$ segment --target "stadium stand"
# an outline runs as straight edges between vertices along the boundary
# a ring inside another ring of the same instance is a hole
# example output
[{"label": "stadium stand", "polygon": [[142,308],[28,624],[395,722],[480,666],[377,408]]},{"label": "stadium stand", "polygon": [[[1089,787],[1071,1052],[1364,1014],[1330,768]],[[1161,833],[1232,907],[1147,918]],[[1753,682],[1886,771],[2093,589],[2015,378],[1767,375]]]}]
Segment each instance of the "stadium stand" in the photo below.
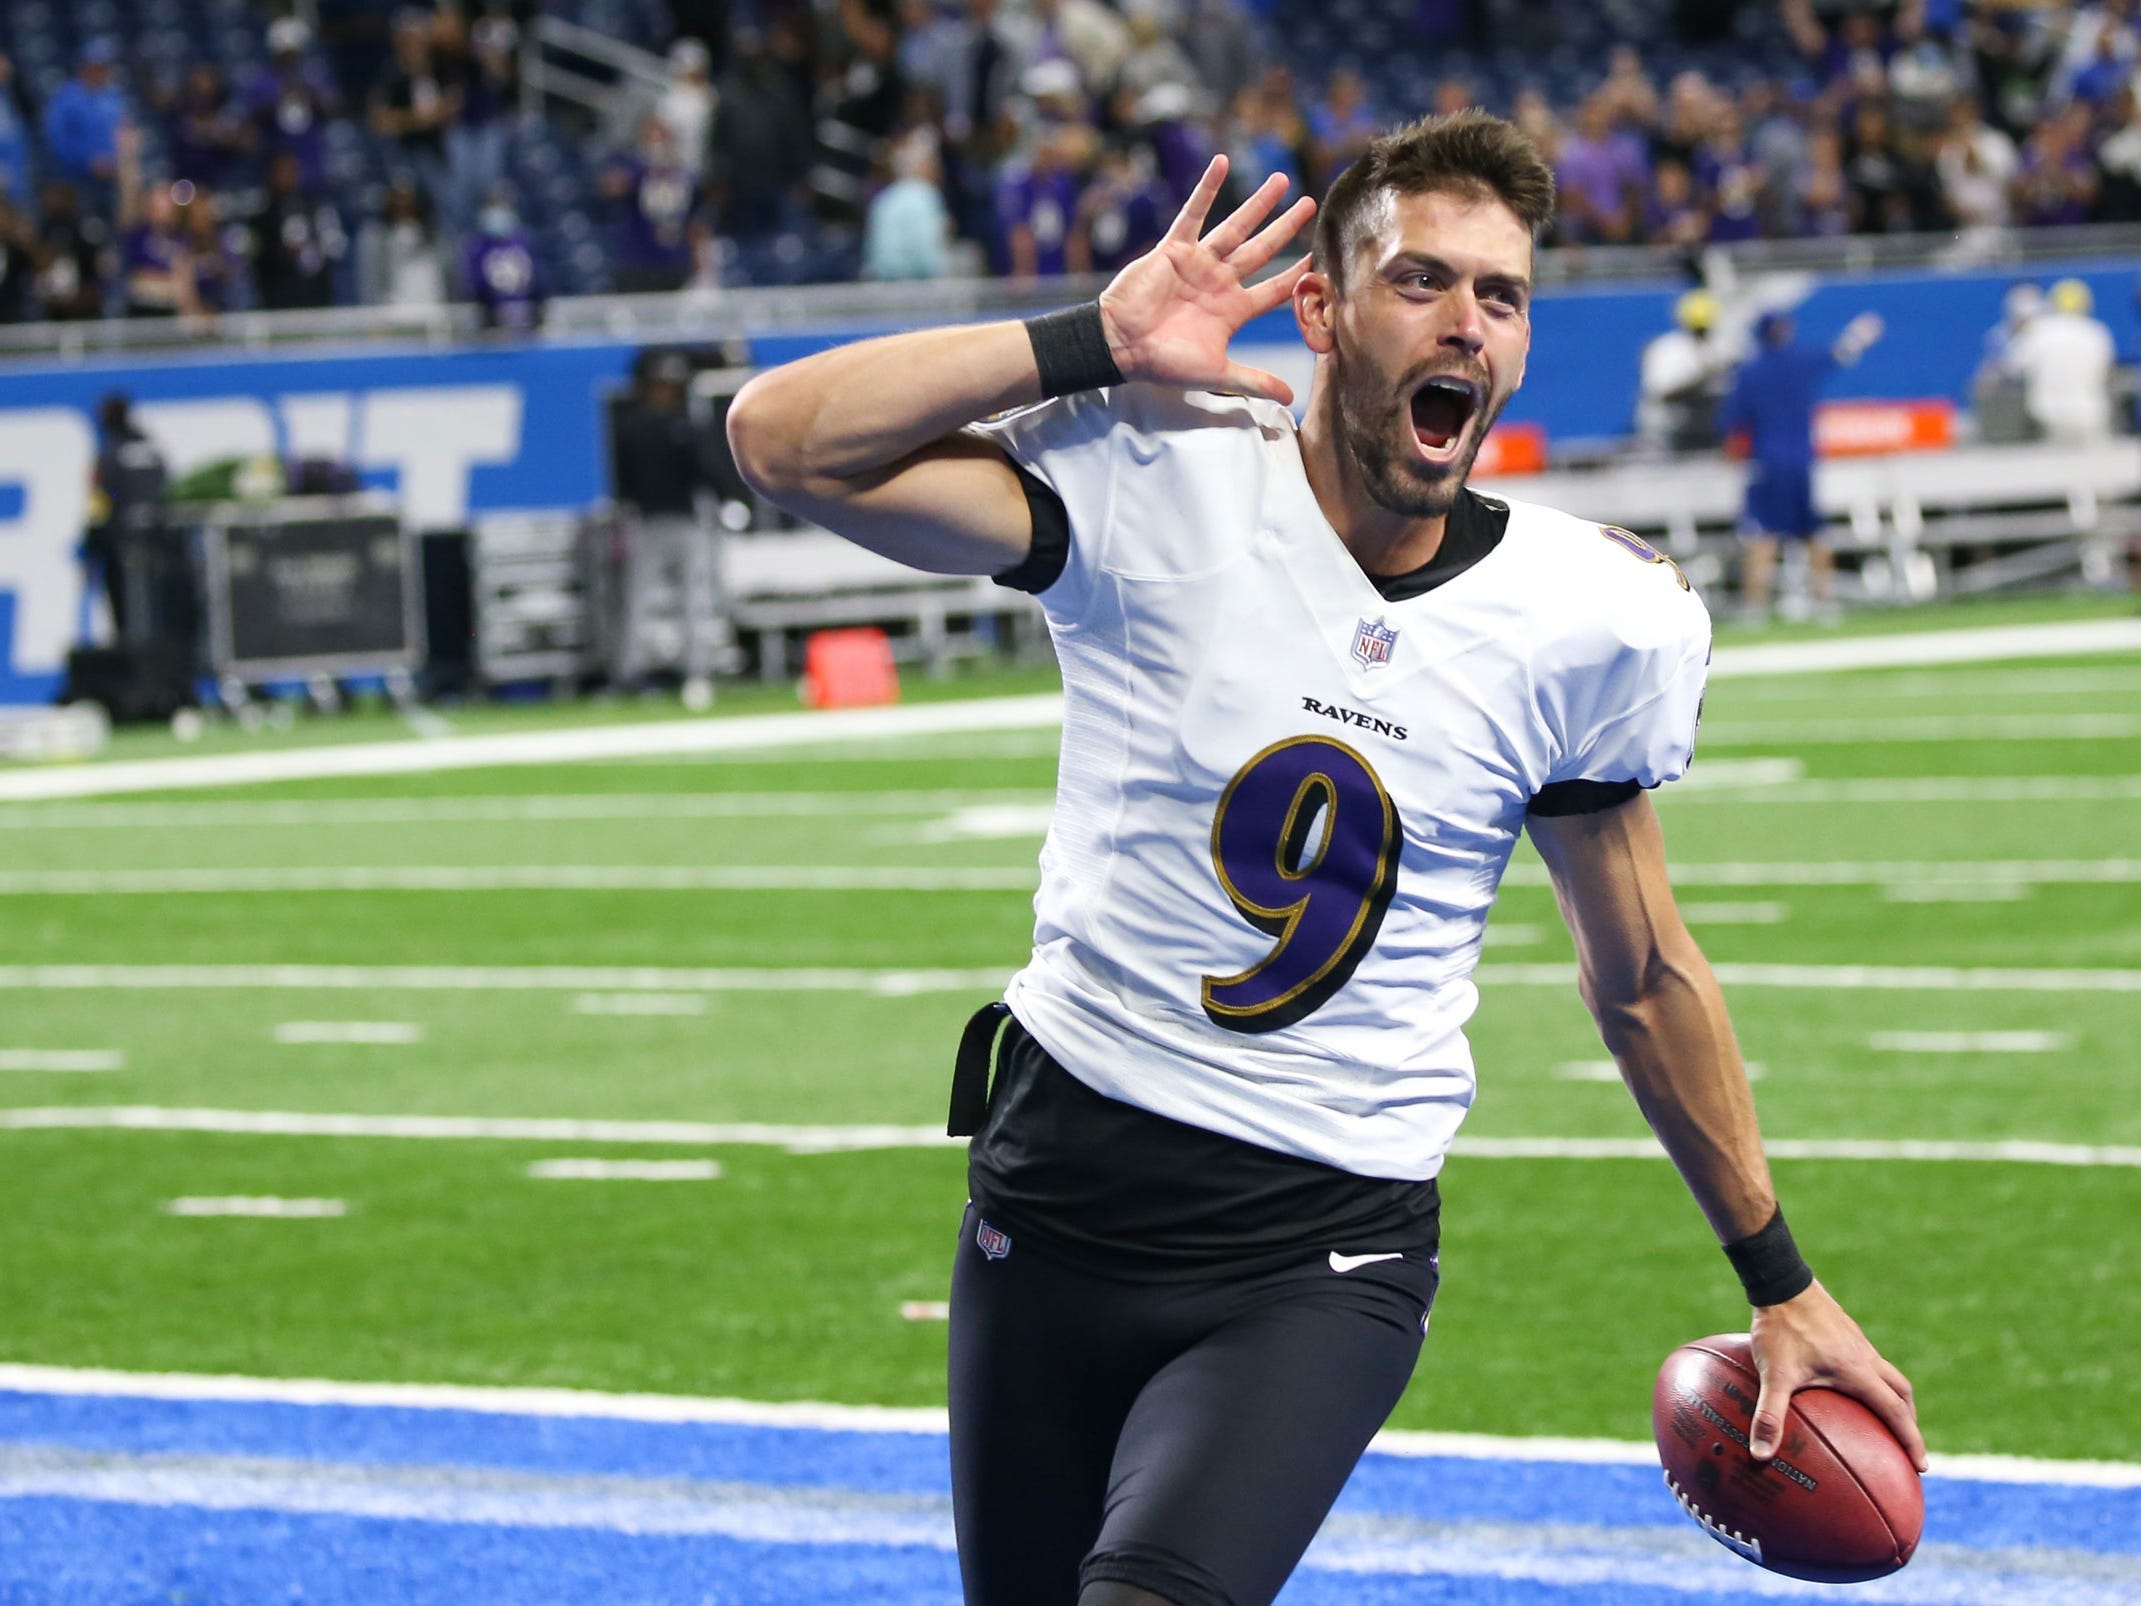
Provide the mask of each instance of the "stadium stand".
[{"label": "stadium stand", "polygon": [[[138,128],[144,178],[178,185],[179,232],[234,257],[222,308],[263,306],[257,235],[274,155],[294,151],[311,208],[329,208],[353,241],[383,226],[397,179],[411,178],[447,265],[484,204],[505,194],[557,295],[599,294],[648,282],[627,269],[644,187],[604,184],[651,118],[667,128],[698,195],[664,200],[712,226],[691,272],[695,284],[788,285],[859,278],[865,222],[879,201],[914,211],[895,169],[936,172],[957,242],[917,260],[955,275],[1078,272],[1118,262],[1152,233],[1210,150],[1230,151],[1239,188],[1277,169],[1320,187],[1373,129],[1417,112],[1476,103],[1518,118],[1553,152],[1566,200],[1555,244],[1693,249],[1760,239],[1972,231],[2141,220],[2141,123],[2134,91],[2141,32],[2125,2],[2025,7],[1947,0],[1877,3],[1614,0],[1588,7],[1508,0],[848,0],[834,7],[671,0],[581,0],[389,9],[366,0],[327,0],[315,29],[256,0],[23,0],[0,10],[0,180],[39,293],[0,298],[8,319],[120,311],[124,239],[107,127],[117,117]],[[320,273],[335,305],[391,293],[346,242]],[[92,261],[103,293],[92,309],[73,283]]]}]

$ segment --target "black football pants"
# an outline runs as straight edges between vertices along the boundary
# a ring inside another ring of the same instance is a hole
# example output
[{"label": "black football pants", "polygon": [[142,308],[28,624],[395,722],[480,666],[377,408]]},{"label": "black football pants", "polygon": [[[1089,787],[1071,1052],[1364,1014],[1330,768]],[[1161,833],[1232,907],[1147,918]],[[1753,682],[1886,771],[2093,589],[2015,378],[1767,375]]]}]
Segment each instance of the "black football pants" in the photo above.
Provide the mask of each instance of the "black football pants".
[{"label": "black football pants", "polygon": [[1378,1261],[1336,1272],[1323,1245],[1306,1247],[1299,1266],[1249,1277],[1160,1282],[1117,1281],[1070,1268],[985,1225],[969,1206],[954,1267],[949,1358],[952,1475],[957,1536],[967,1606],[1073,1606],[1082,1586],[1104,1580],[1127,1583],[1182,1606],[1269,1606],[1307,1547],[1363,1450],[1400,1398],[1416,1361],[1438,1277],[1431,1258]]}]

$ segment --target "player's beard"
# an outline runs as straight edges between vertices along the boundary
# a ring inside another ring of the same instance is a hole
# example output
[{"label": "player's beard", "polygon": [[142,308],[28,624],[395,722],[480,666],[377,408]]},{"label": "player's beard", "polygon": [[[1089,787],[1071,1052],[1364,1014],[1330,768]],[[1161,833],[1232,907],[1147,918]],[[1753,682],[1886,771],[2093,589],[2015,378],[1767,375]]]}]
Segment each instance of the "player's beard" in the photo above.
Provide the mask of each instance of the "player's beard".
[{"label": "player's beard", "polygon": [[1435,466],[1420,456],[1409,404],[1414,388],[1430,374],[1449,371],[1444,364],[1421,364],[1400,380],[1393,380],[1369,359],[1351,357],[1338,348],[1332,354],[1337,412],[1343,442],[1358,470],[1364,490],[1378,506],[1407,519],[1446,517],[1465,483],[1485,437],[1506,399],[1484,394],[1478,410],[1463,426],[1470,436],[1464,450],[1447,464]]}]

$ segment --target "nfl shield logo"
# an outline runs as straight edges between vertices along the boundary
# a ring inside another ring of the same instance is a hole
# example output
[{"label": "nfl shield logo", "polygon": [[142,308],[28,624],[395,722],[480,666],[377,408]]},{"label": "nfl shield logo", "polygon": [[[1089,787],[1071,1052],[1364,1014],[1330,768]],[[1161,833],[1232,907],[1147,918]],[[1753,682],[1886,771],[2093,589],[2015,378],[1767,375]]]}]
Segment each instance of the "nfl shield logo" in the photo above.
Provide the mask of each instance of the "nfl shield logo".
[{"label": "nfl shield logo", "polygon": [[1004,1232],[982,1220],[977,1229],[976,1240],[984,1255],[991,1260],[1000,1260],[1006,1257],[1011,1249],[1011,1240]]},{"label": "nfl shield logo", "polygon": [[1365,668],[1372,668],[1389,662],[1397,634],[1395,630],[1387,627],[1381,617],[1373,621],[1363,619],[1359,621],[1351,648],[1353,658]]}]

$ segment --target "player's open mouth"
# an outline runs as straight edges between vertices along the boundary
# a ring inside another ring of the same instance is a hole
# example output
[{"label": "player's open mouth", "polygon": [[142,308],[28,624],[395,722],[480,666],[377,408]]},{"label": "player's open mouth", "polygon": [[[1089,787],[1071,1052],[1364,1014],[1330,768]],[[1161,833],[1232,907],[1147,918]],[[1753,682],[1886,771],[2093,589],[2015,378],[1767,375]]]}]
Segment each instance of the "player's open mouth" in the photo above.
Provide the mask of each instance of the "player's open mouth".
[{"label": "player's open mouth", "polygon": [[1436,375],[1428,379],[1411,395],[1410,408],[1413,431],[1425,457],[1432,463],[1445,464],[1455,459],[1468,425],[1478,409],[1482,392],[1476,383],[1453,375]]}]

